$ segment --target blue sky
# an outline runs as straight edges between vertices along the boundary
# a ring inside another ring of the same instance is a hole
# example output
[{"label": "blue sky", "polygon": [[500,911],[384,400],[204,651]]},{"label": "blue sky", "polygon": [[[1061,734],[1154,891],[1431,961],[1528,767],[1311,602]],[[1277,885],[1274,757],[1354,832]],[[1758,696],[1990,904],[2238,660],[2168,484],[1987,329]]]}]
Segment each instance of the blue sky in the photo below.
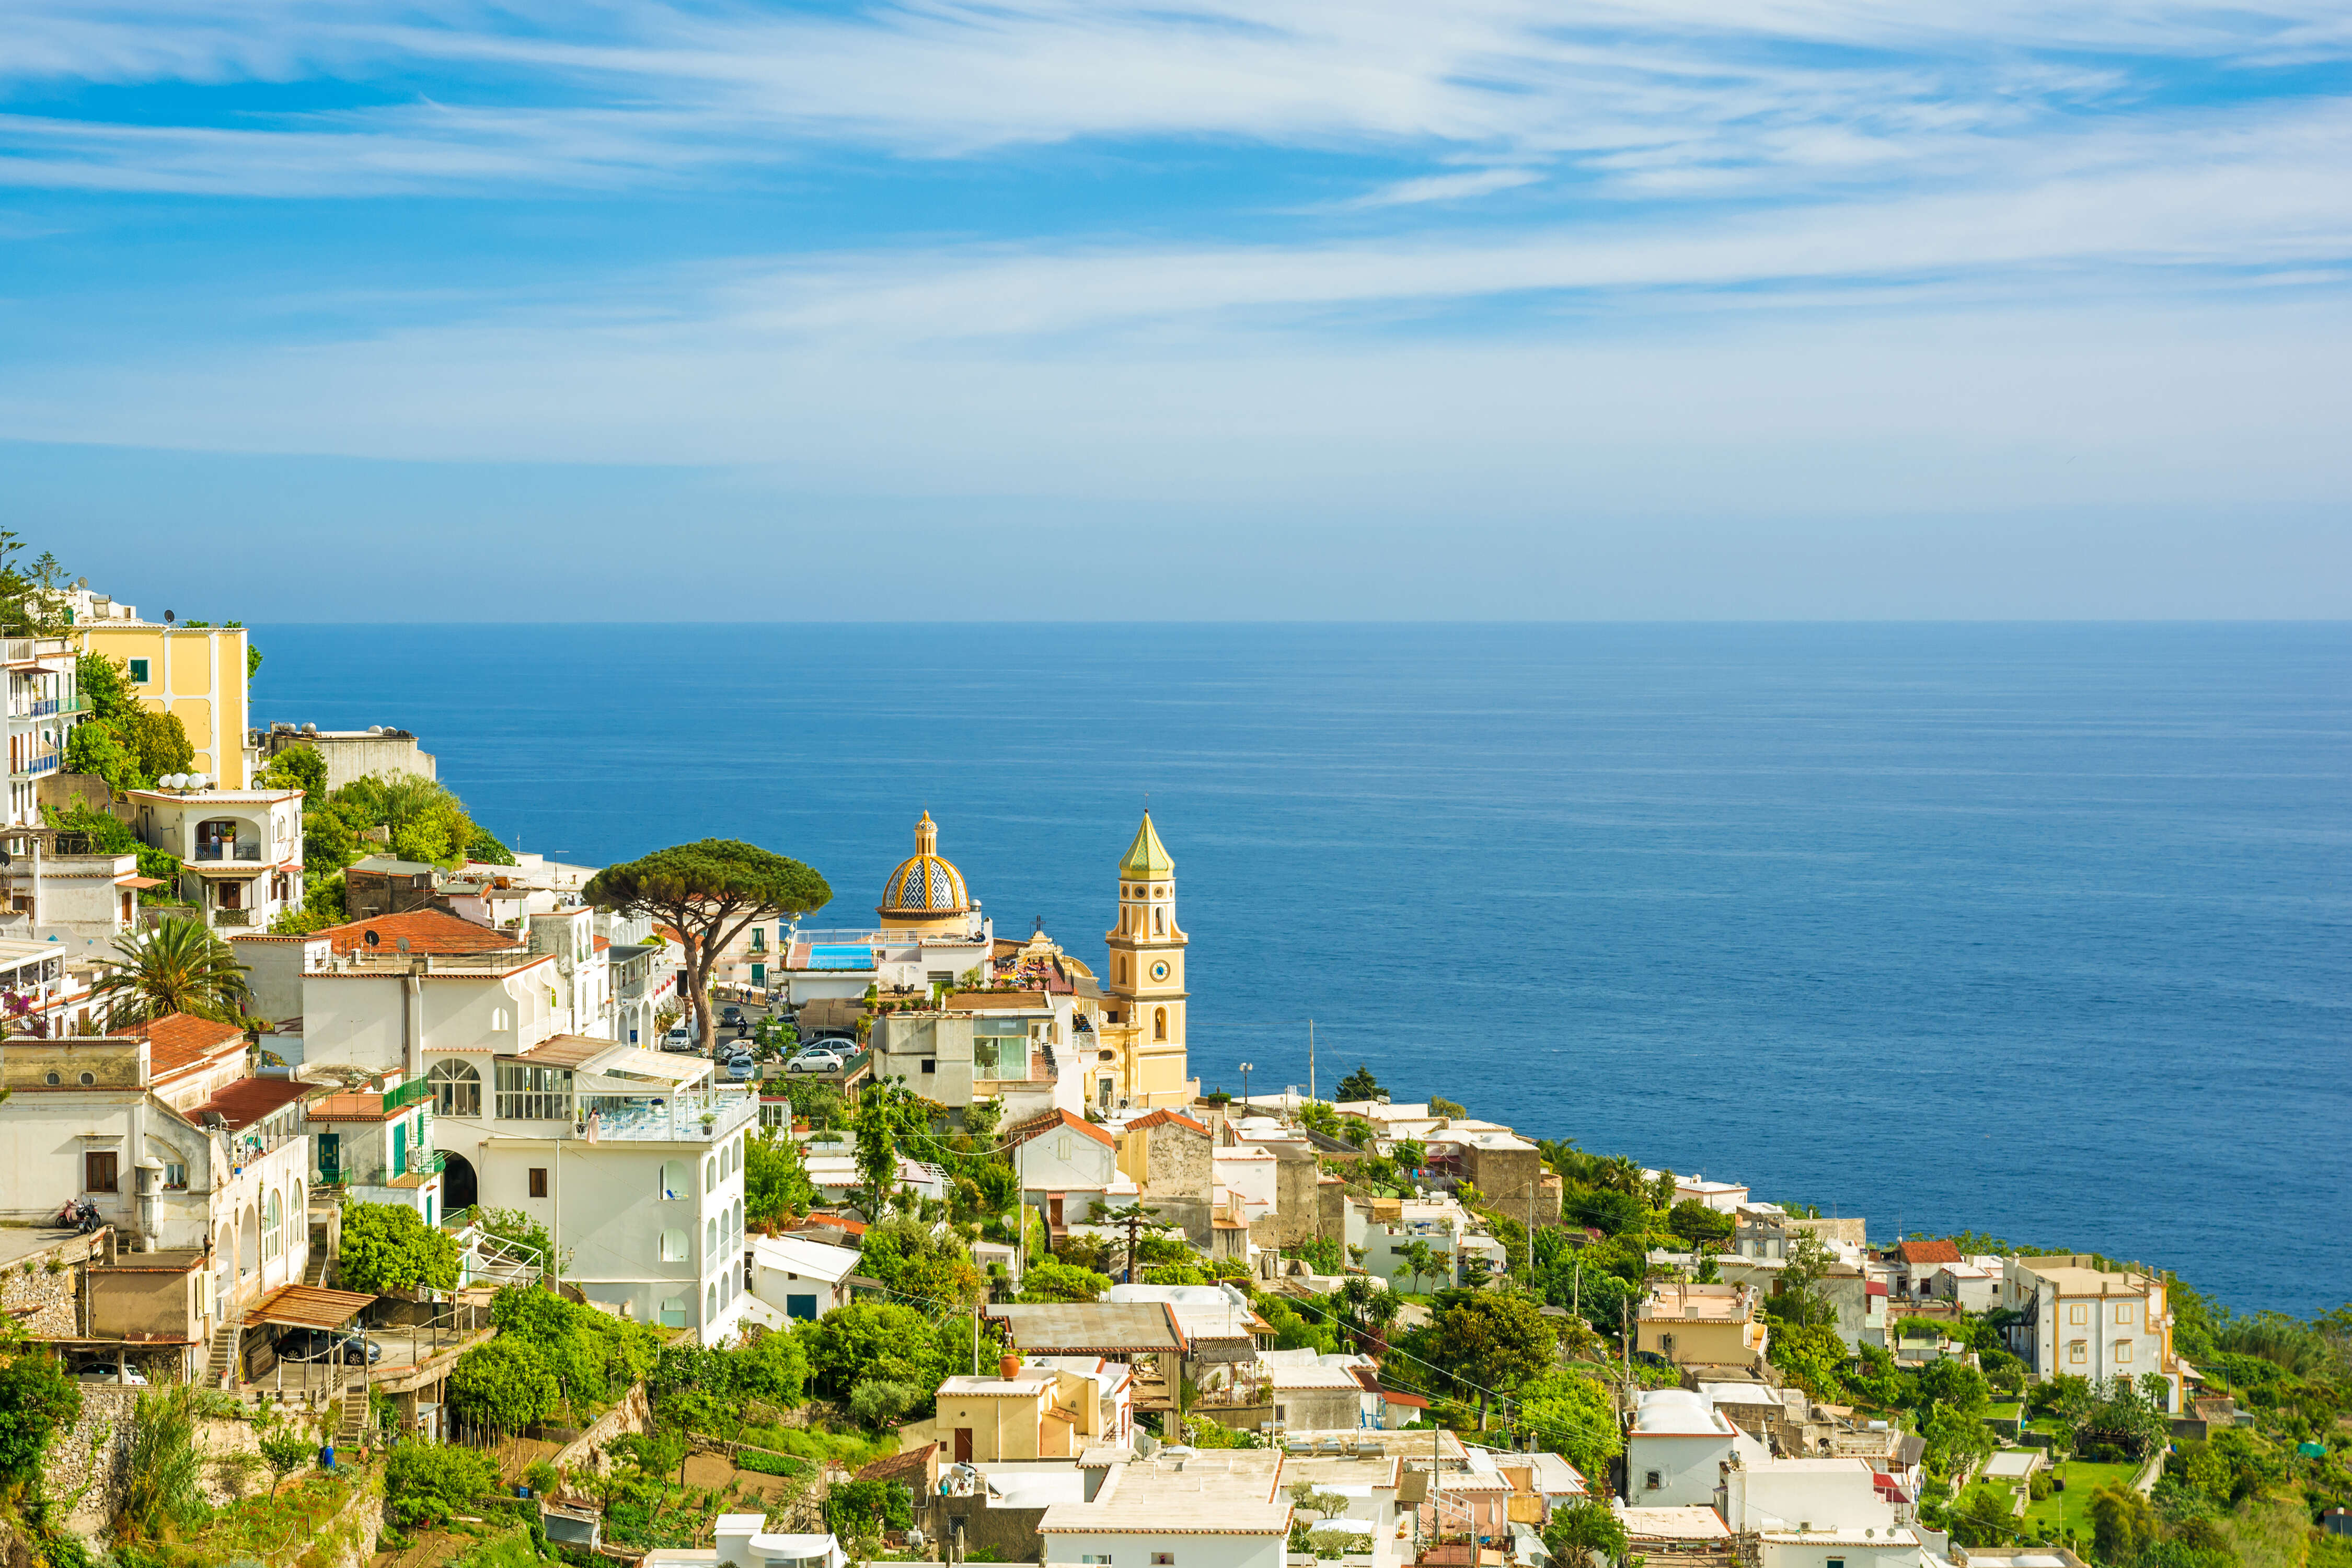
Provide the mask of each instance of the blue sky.
[{"label": "blue sky", "polygon": [[2333,616],[2352,611],[2351,15],[2338,2],[1917,5],[1828,0],[1381,3],[754,5],[0,1],[0,500],[13,525],[127,597],[285,620],[291,600],[352,618],[664,618],[711,585],[744,617],[925,618]]}]

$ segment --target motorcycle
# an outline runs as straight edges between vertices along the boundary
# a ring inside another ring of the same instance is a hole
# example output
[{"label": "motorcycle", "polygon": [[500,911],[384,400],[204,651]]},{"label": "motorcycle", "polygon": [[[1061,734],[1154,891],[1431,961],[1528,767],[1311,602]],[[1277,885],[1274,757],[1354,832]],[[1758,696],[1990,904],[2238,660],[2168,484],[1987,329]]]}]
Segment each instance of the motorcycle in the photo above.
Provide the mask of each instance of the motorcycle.
[{"label": "motorcycle", "polygon": [[59,1210],[56,1223],[59,1227],[72,1230],[80,1235],[93,1234],[102,1223],[96,1206],[86,1198],[68,1201]]}]

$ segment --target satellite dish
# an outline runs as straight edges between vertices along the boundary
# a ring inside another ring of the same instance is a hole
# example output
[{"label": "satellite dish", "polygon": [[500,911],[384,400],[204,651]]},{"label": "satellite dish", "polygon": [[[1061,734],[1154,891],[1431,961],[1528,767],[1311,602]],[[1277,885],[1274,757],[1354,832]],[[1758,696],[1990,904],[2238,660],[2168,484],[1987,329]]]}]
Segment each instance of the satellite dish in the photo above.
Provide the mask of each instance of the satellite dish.
[{"label": "satellite dish", "polygon": [[375,931],[371,929],[365,931],[363,939],[365,945],[372,949],[380,945],[380,934]]},{"label": "satellite dish", "polygon": [[184,782],[184,775],[174,773],[163,776],[159,781],[162,787],[175,790],[181,788]]},{"label": "satellite dish", "polygon": [[175,621],[175,613],[168,609],[164,612],[163,619],[167,626]]},{"label": "satellite dish", "polygon": [[396,939],[395,946],[399,953],[405,955],[410,952],[410,943],[408,939],[404,937]]},{"label": "satellite dish", "polygon": [[188,775],[187,785],[191,790],[202,790],[209,787],[210,780],[208,775],[198,773]]}]

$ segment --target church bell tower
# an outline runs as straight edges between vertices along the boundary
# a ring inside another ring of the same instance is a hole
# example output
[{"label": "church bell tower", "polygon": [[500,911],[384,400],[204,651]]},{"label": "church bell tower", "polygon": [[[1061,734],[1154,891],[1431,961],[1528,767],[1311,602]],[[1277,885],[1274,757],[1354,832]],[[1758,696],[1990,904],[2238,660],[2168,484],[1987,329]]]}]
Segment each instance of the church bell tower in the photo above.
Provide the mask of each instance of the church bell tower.
[{"label": "church bell tower", "polygon": [[1106,934],[1110,967],[1106,993],[1117,1001],[1121,1021],[1133,1026],[1133,1038],[1149,1088],[1181,1085],[1185,1079],[1186,935],[1177,923],[1173,866],[1148,811],[1119,865],[1118,924]]}]

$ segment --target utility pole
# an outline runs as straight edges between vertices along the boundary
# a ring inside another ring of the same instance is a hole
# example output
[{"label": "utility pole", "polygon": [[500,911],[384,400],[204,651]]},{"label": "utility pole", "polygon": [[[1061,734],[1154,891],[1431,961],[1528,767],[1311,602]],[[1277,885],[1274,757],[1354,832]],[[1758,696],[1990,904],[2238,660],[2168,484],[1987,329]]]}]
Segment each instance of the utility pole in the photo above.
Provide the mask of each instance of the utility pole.
[{"label": "utility pole", "polygon": [[1135,1283],[1139,1262],[1139,1235],[1141,1214],[1139,1208],[1130,1207],[1128,1216],[1128,1236],[1126,1283]]},{"label": "utility pole", "polygon": [[1309,1100],[1319,1098],[1318,1091],[1316,1066],[1315,1020],[1308,1018],[1310,1069]]}]

